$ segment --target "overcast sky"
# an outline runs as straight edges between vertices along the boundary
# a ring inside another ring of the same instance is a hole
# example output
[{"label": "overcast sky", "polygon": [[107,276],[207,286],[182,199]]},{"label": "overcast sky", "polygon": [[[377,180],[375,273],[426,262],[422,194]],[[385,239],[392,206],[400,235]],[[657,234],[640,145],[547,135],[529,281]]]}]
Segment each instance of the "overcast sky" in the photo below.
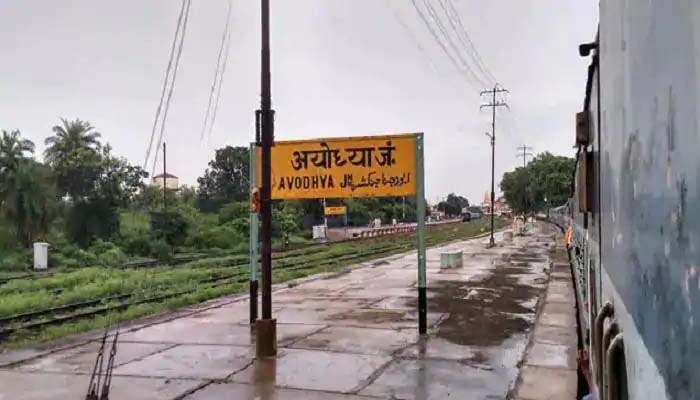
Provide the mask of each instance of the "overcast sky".
[{"label": "overcast sky", "polygon": [[[426,136],[426,191],[430,202],[453,191],[467,196],[472,202],[479,202],[490,185],[490,147],[484,132],[490,130],[490,112],[479,110],[478,88],[456,70],[427,30],[409,0],[271,0],[272,91],[277,140],[422,131]],[[89,120],[118,153],[136,164],[143,164],[181,2],[176,0],[0,0],[0,129],[19,129],[43,151],[43,141],[62,117]],[[597,1],[587,0],[453,0],[467,31],[488,69],[509,92],[510,111],[500,109],[497,124],[496,177],[517,166],[516,147],[525,143],[539,152],[573,155],[574,114],[582,107],[587,62],[577,56],[577,44],[593,39],[597,24]],[[194,184],[217,148],[227,145],[246,145],[254,137],[254,112],[259,102],[259,1],[233,0],[230,50],[218,113],[212,134],[202,142],[200,137],[229,0],[193,0],[191,13],[165,135],[168,146],[168,171],[180,176],[182,183]]]}]

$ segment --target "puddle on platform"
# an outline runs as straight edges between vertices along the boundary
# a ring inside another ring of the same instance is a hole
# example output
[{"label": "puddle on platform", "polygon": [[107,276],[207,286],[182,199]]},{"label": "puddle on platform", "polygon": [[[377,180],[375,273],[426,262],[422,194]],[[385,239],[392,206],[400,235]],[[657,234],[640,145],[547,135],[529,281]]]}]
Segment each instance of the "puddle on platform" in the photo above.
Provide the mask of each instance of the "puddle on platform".
[{"label": "puddle on platform", "polygon": [[[534,272],[527,266],[520,266],[521,259],[516,257],[520,263],[498,263],[490,272],[477,282],[438,281],[428,289],[432,294],[429,306],[431,310],[450,314],[437,328],[437,336],[456,344],[466,346],[491,346],[498,345],[515,335],[526,332],[532,325],[532,318],[527,317],[534,312],[531,304],[535,302],[542,290],[522,282],[520,276]],[[535,259],[536,255],[532,253],[520,253],[518,256],[529,259]]]}]

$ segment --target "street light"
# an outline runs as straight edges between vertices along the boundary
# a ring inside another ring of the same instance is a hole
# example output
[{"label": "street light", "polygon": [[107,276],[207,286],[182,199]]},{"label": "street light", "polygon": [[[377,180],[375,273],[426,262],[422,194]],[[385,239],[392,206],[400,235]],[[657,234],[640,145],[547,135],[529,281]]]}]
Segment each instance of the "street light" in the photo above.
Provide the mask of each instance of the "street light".
[{"label": "street light", "polygon": [[494,178],[495,162],[494,164],[495,154],[495,135],[485,131],[485,135],[490,139],[491,149],[492,149],[491,156],[491,203],[490,207],[491,215],[491,230],[490,234],[489,247],[495,247],[494,232],[494,216],[495,212],[494,207],[495,197]]}]

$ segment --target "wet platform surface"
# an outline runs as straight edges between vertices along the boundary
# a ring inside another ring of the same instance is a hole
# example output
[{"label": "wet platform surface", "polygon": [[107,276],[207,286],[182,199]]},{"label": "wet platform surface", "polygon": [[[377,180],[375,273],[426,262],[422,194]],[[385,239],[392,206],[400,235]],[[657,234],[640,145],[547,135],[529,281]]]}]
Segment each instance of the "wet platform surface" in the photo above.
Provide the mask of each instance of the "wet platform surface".
[{"label": "wet platform surface", "polygon": [[[548,282],[549,255],[548,246],[553,243],[554,229],[542,224],[529,236],[516,238],[493,249],[485,249],[486,237],[428,249],[428,313],[429,334],[420,338],[417,332],[416,252],[365,263],[339,276],[314,278],[292,287],[278,287],[273,294],[273,317],[277,318],[279,353],[275,359],[255,360],[253,335],[248,324],[248,301],[244,298],[225,298],[163,318],[133,324],[120,337],[110,399],[360,399],[383,398],[408,399],[503,399],[513,390]],[[66,342],[63,347],[45,347],[0,355],[0,400],[84,399],[98,346],[95,335]],[[441,251],[464,251],[463,268],[440,270],[439,261]],[[542,335],[555,334],[556,324]]]}]

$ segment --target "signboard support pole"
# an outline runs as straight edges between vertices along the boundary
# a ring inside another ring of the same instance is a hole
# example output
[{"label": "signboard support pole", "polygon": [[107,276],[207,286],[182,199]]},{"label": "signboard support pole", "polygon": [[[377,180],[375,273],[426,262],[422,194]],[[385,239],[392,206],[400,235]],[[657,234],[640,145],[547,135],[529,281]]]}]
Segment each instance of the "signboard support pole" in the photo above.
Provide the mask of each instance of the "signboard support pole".
[{"label": "signboard support pole", "polygon": [[[258,264],[258,212],[250,211],[249,232],[250,230],[249,238],[250,280],[249,284],[250,292],[250,310],[249,315],[251,324],[254,324],[258,317],[258,280],[257,276]],[[254,143],[251,143],[249,153],[249,182],[251,197],[251,204],[253,200],[252,197],[253,190],[256,186],[257,173],[256,169],[257,165],[256,158],[256,147]]]},{"label": "signboard support pole", "polygon": [[270,46],[270,0],[261,0],[261,94],[260,117],[261,161],[261,206],[260,210],[261,222],[261,276],[262,280],[261,293],[261,318],[255,322],[256,344],[256,357],[274,357],[277,353],[276,320],[272,318],[272,225],[271,153],[274,142],[274,110],[272,110],[271,93]]},{"label": "signboard support pole", "polygon": [[424,178],[424,150],[423,133],[418,133],[416,140],[416,193],[417,215],[417,238],[418,278],[418,301],[419,333],[422,335],[427,333],[427,305],[426,282],[426,252],[425,211]]}]

